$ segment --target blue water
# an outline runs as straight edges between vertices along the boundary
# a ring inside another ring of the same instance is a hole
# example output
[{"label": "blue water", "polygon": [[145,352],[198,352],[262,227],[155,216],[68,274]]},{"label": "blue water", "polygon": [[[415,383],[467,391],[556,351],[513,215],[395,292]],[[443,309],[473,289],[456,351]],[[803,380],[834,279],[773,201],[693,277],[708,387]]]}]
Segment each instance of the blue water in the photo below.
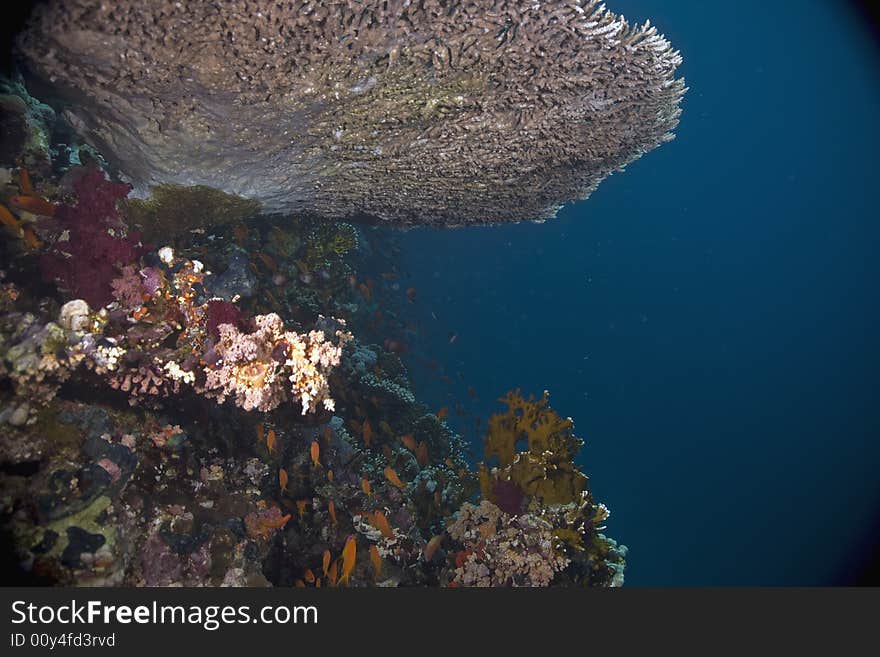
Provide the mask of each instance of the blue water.
[{"label": "blue water", "polygon": [[[609,7],[639,22],[649,17],[685,56],[681,70],[690,88],[677,138],[603,183],[590,200],[566,207],[554,222],[450,231],[415,229],[403,238],[406,265],[420,296],[411,311],[423,324],[418,349],[442,362],[452,381],[412,362],[420,397],[438,406],[457,400],[484,417],[497,408],[493,400],[515,386],[537,394],[549,388],[554,409],[573,418],[587,445],[581,457],[595,495],[612,509],[607,532],[629,546],[628,585],[825,584],[854,582],[871,554],[880,512],[880,409],[876,381],[880,368],[878,286],[880,275],[876,156],[880,143],[880,52],[846,4],[832,1],[706,3],[680,0],[614,0]],[[480,450],[470,419],[450,418]],[[465,393],[473,385],[477,401]]]}]

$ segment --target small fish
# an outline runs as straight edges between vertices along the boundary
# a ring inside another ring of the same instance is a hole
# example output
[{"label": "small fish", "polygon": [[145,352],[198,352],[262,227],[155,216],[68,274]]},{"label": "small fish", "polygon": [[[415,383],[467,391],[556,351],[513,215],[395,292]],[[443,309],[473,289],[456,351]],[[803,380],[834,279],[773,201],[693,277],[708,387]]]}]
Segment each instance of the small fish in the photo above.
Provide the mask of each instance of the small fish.
[{"label": "small fish", "polygon": [[325,427],[323,434],[324,439],[327,444],[329,444],[332,439],[333,435],[333,433],[332,429],[329,425]]},{"label": "small fish", "polygon": [[254,253],[261,261],[271,272],[276,273],[278,270],[278,266],[272,258],[266,254],[261,252]]},{"label": "small fish", "polygon": [[389,338],[384,339],[384,345],[387,351],[399,355],[405,354],[408,350],[407,344],[401,341]]},{"label": "small fish", "polygon": [[328,470],[327,475],[328,481],[333,482],[334,478],[333,470]]},{"label": "small fish", "polygon": [[373,433],[371,426],[368,420],[365,420],[362,426],[362,435],[365,445],[369,447],[371,445]]},{"label": "small fish", "polygon": [[380,511],[377,511],[369,517],[372,525],[381,532],[384,537],[390,539],[394,538],[394,533],[384,513]]},{"label": "small fish", "polygon": [[248,231],[246,227],[242,224],[237,224],[233,230],[235,240],[238,244],[242,244],[246,240],[248,236]]},{"label": "small fish", "polygon": [[324,576],[328,576],[329,568],[331,560],[331,554],[329,549],[326,549],[323,555],[323,564],[322,562]]},{"label": "small fish", "polygon": [[275,452],[276,436],[275,431],[270,429],[267,435],[266,442],[267,448],[270,453]]},{"label": "small fish", "polygon": [[408,450],[415,452],[417,448],[416,442],[412,434],[407,434],[399,437],[400,440]]},{"label": "small fish", "polygon": [[29,248],[34,249],[38,249],[42,243],[36,234],[34,230],[30,225],[22,226],[22,239]]},{"label": "small fish", "polygon": [[320,454],[320,446],[317,440],[313,440],[310,449],[311,457],[314,467],[320,467],[320,462],[319,458]]},{"label": "small fish", "polygon": [[321,588],[322,582],[321,578],[317,578],[315,583],[315,587],[317,588]]},{"label": "small fish", "polygon": [[256,432],[257,438],[259,443],[263,443],[265,439],[265,434],[264,425],[261,423],[256,426]]},{"label": "small fish", "polygon": [[396,487],[402,490],[406,489],[406,485],[402,482],[394,469],[389,466],[384,469],[384,473],[389,482]]},{"label": "small fish", "polygon": [[11,212],[4,206],[0,203],[0,223],[2,223],[13,228],[19,228],[19,222]]},{"label": "small fish", "polygon": [[450,344],[454,344],[458,338],[458,334],[455,332],[450,332],[449,334],[449,338],[448,343]]},{"label": "small fish", "polygon": [[364,493],[368,496],[372,495],[371,487],[370,483],[366,477],[363,477],[361,483],[361,487]]},{"label": "small fish", "polygon": [[354,536],[349,535],[342,552],[343,565],[342,566],[342,575],[340,579],[340,583],[344,582],[349,583],[350,575],[354,568],[356,560],[356,544]]},{"label": "small fish", "polygon": [[332,521],[335,525],[337,522],[337,518],[335,508],[335,504],[331,499],[328,503],[328,511]]},{"label": "small fish", "polygon": [[295,580],[294,585],[297,588],[305,588],[305,584],[302,579],[299,579]]},{"label": "small fish", "polygon": [[444,406],[437,411],[436,415],[439,420],[441,420],[447,417],[449,412],[448,407]]},{"label": "small fish", "polygon": [[333,561],[329,568],[327,576],[333,587],[337,584],[338,574],[338,559]]},{"label": "small fish", "polygon": [[22,195],[26,195],[31,196],[35,194],[29,173],[26,168],[22,167],[19,171],[19,184]]},{"label": "small fish", "polygon": [[423,441],[418,444],[416,451],[415,449],[416,458],[420,466],[424,467],[428,465],[429,459],[427,444]]},{"label": "small fish", "polygon": [[430,539],[425,548],[423,554],[426,562],[430,562],[441,545],[443,539],[443,535],[436,535]]},{"label": "small fish", "polygon": [[442,496],[439,490],[436,490],[434,494],[434,501],[437,506],[441,506],[442,502]]},{"label": "small fish", "polygon": [[316,577],[311,569],[307,569],[304,574],[304,580],[308,583],[313,583],[316,581]]},{"label": "small fish", "polygon": [[370,558],[377,578],[381,576],[382,568],[382,560],[377,548],[375,545],[371,545],[369,550],[370,554]]},{"label": "small fish", "polygon": [[406,290],[406,296],[410,303],[414,303],[417,298],[417,290],[415,287],[411,287]]},{"label": "small fish", "polygon": [[279,471],[279,480],[280,488],[283,495],[287,490],[288,479],[288,475],[285,469],[281,468]]},{"label": "small fish", "polygon": [[372,292],[368,286],[362,283],[358,284],[358,289],[366,300],[369,301],[372,299]]},{"label": "small fish", "polygon": [[308,504],[308,500],[303,499],[301,500],[297,500],[296,503],[300,519],[302,519],[304,516],[307,504]]},{"label": "small fish", "polygon": [[132,317],[135,321],[139,321],[145,317],[149,314],[149,309],[145,306],[141,306],[141,307],[132,312]]},{"label": "small fish", "polygon": [[30,196],[18,195],[10,198],[10,202],[14,205],[24,210],[43,216],[54,216],[57,208],[54,204],[46,200],[36,196]]}]

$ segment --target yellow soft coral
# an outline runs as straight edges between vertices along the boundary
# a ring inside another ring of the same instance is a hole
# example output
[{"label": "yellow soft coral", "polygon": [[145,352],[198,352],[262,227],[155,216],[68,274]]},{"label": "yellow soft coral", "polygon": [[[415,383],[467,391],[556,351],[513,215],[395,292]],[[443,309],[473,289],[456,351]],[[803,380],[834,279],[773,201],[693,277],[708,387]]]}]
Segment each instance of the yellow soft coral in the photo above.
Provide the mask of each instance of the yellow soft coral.
[{"label": "yellow soft coral", "polygon": [[549,407],[549,393],[545,391],[541,399],[530,397],[527,401],[517,388],[499,400],[508,406],[507,412],[489,417],[485,453],[487,462],[497,457],[498,467],[491,470],[484,464],[480,465],[479,475],[483,497],[495,500],[498,481],[513,482],[527,498],[536,498],[544,504],[565,504],[578,501],[587,489],[587,477],[574,467],[573,458],[584,442],[573,435],[573,421],[569,418],[563,418]]}]

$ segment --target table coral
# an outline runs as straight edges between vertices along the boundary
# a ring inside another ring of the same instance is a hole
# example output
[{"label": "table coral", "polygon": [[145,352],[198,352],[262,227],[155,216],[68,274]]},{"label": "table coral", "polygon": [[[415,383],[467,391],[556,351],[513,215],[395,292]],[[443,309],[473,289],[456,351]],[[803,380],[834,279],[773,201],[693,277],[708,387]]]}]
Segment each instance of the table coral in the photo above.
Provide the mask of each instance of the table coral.
[{"label": "table coral", "polygon": [[235,0],[190,3],[82,0],[52,0],[40,4],[17,46],[28,67],[64,97],[71,122],[143,189],[161,184],[208,187],[262,202],[268,211],[302,211],[335,218],[367,215],[389,223],[455,225],[550,218],[567,201],[586,198],[605,177],[673,137],[685,87],[675,76],[682,57],[650,23],[634,27],[597,0],[551,1],[534,3],[499,0],[402,2],[242,2]]}]

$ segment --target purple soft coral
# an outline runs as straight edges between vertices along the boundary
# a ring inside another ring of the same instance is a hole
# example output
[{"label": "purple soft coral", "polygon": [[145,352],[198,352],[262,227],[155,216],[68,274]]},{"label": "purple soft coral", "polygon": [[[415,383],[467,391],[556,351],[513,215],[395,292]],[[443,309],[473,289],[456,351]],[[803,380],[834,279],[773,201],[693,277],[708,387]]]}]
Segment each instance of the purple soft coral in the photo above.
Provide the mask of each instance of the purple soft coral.
[{"label": "purple soft coral", "polygon": [[116,209],[117,201],[128,196],[129,186],[107,180],[103,171],[96,170],[82,175],[73,186],[77,199],[75,205],[62,205],[56,213],[53,225],[54,233],[51,247],[41,258],[40,263],[44,278],[87,302],[94,308],[104,306],[113,299],[111,281],[118,277],[120,268],[137,260],[145,251],[138,233],[127,233],[126,227]]}]

